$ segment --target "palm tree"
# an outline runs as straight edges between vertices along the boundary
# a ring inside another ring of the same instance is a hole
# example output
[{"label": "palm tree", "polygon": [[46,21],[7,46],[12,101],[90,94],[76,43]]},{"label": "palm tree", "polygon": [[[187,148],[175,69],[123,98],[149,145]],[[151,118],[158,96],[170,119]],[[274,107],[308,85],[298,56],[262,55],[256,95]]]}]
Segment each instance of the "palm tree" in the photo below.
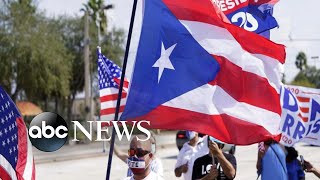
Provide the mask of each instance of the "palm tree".
[{"label": "palm tree", "polygon": [[301,72],[302,70],[307,68],[307,58],[305,53],[301,51],[301,53],[300,51],[298,55],[297,55],[295,63],[297,68],[300,69]]},{"label": "palm tree", "polygon": [[89,12],[90,16],[94,22],[95,22],[98,29],[98,38],[99,44],[100,46],[101,38],[101,32],[104,34],[106,34],[107,28],[107,18],[105,13],[104,10],[107,10],[113,8],[113,5],[109,5],[105,6],[104,4],[104,0],[89,0],[87,4],[85,6]]}]

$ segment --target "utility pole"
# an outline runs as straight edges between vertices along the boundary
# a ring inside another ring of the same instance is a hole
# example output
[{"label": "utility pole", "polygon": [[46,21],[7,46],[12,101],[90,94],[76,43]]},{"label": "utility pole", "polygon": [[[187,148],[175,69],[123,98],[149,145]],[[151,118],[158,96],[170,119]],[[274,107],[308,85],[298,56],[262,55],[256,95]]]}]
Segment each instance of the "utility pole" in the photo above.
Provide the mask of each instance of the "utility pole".
[{"label": "utility pole", "polygon": [[[98,48],[101,54],[101,40],[102,42],[101,28],[100,24],[102,19],[101,18],[99,12],[100,11],[109,10],[107,9],[112,9],[113,7],[113,5],[109,5],[105,6],[103,5],[95,15],[96,17],[96,22],[95,22],[97,27],[98,39],[98,47],[100,48]],[[103,141],[102,148],[102,152],[105,153],[106,151],[106,146],[105,141]],[[91,106],[92,108],[92,105]]]},{"label": "utility pole", "polygon": [[319,59],[319,56],[313,56],[310,58],[314,60],[314,65],[317,69],[317,65],[316,60]]},{"label": "utility pole", "polygon": [[89,129],[87,124],[89,124],[86,122],[91,120],[91,97],[91,81],[90,70],[89,51],[89,40],[90,42],[89,33],[89,22],[88,13],[89,13],[86,9],[85,13],[84,22],[85,20],[84,35],[84,64],[85,82],[85,115],[86,113],[85,120],[85,128],[86,126],[88,130]]}]

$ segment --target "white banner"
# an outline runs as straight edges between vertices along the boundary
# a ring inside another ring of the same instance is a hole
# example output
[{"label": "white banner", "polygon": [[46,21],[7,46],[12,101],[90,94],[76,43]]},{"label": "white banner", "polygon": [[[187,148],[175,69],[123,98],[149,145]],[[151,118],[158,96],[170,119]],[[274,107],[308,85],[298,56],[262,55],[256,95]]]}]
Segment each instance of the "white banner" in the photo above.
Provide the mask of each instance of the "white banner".
[{"label": "white banner", "polygon": [[282,133],[281,143],[287,146],[291,146],[298,142],[304,142],[315,145],[320,145],[320,89],[316,89],[296,86],[289,85],[285,85],[285,87],[282,87],[280,93],[281,97],[282,113],[282,119],[280,129]]}]

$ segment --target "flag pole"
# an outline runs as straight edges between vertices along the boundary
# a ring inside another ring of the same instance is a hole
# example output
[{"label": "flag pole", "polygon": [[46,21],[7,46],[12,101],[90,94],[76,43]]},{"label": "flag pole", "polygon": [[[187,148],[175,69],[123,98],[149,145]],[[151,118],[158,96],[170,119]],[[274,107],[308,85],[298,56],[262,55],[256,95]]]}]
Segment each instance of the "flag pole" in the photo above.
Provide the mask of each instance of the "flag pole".
[{"label": "flag pole", "polygon": [[[137,0],[134,0],[133,5],[132,12],[129,29],[127,40],[125,53],[123,65],[122,70],[120,85],[118,93],[117,103],[116,107],[115,116],[115,120],[117,121],[119,120],[118,115],[119,115],[120,103],[121,99],[124,80],[126,70],[127,62],[129,51],[132,33],[133,26],[134,22],[135,14],[136,12]],[[114,147],[115,135],[115,130],[113,126],[112,131],[112,135],[111,139],[110,146],[108,161],[107,171],[106,176],[106,180],[109,180],[110,176],[112,160]]]},{"label": "flag pole", "polygon": [[[105,141],[102,142],[102,151],[104,153],[106,152],[106,148],[105,148]],[[98,54],[98,56],[99,56],[99,54],[102,54],[102,52],[101,52],[101,47],[100,46],[97,46],[97,54]],[[100,44],[100,43],[99,43]],[[98,57],[99,58],[99,57]]]}]

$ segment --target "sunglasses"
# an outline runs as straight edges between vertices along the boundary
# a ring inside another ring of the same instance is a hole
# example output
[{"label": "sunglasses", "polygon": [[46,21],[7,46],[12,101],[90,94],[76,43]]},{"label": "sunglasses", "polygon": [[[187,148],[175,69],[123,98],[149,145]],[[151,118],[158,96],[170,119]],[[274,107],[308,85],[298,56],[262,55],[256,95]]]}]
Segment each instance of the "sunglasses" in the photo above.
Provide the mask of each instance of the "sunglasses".
[{"label": "sunglasses", "polygon": [[131,158],[131,156],[135,156],[136,155],[137,157],[141,157],[145,156],[145,155],[150,153],[150,151],[144,150],[141,148],[137,148],[135,149],[131,148],[128,150],[128,154]]}]

